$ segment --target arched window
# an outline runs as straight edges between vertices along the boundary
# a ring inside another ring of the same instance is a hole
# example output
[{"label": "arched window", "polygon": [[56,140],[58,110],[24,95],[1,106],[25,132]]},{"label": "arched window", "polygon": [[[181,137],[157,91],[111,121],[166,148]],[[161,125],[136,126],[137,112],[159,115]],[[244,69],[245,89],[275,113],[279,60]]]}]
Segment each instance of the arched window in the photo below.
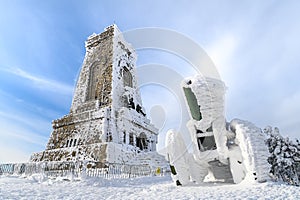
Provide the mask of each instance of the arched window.
[{"label": "arched window", "polygon": [[139,137],[136,138],[136,146],[140,148],[140,150],[144,150],[148,148],[147,138],[145,134],[146,133],[141,133]]},{"label": "arched window", "polygon": [[88,88],[87,101],[92,100],[98,99],[96,91],[97,88],[98,78],[101,73],[100,64],[98,63],[96,63],[91,66],[89,76],[89,81]]},{"label": "arched window", "polygon": [[97,91],[98,95],[98,99],[100,100],[101,105],[105,105],[109,103],[109,95],[111,91],[111,84],[109,76],[110,71],[108,67],[101,75],[101,77],[99,83],[98,90],[100,91]]},{"label": "arched window", "polygon": [[134,140],[133,133],[130,133],[129,136],[129,143],[130,145],[134,145]]},{"label": "arched window", "polygon": [[75,139],[73,145],[74,146],[76,146],[77,139]]},{"label": "arched window", "polygon": [[132,75],[129,70],[125,67],[124,66],[123,73],[123,80],[124,86],[127,86],[132,87]]},{"label": "arched window", "polygon": [[126,144],[126,132],[124,130],[123,135],[123,143]]}]

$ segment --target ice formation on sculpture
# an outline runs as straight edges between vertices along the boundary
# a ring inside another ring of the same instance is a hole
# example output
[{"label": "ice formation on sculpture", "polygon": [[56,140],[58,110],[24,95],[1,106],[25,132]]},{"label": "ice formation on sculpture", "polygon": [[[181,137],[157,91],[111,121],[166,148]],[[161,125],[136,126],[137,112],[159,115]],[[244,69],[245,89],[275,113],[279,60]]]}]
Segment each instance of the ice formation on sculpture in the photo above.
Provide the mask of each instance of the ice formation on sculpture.
[{"label": "ice formation on sculpture", "polygon": [[166,141],[167,161],[168,159],[171,169],[171,174],[172,178],[176,183],[178,185],[187,185],[190,181],[190,177],[197,182],[202,182],[205,176],[207,175],[208,171],[207,169],[208,165],[202,165],[203,163],[195,162],[193,155],[188,153],[186,146],[184,142],[180,133],[172,129],[167,132]]},{"label": "ice formation on sculpture", "polygon": [[137,153],[153,152],[150,157],[160,157],[156,152],[158,129],[153,126],[147,118],[142,103],[138,87],[135,67],[136,59],[136,53],[132,46],[124,40],[123,36],[115,24],[105,29],[104,33],[91,35],[85,43],[86,53],[84,60],[75,90],[71,107],[69,114],[52,122],[53,130],[45,151],[33,154],[30,161],[57,161],[80,160],[90,160],[103,162],[124,163],[129,163],[134,159],[136,164],[140,161],[136,159]]},{"label": "ice formation on sculpture", "polygon": [[187,124],[192,142],[193,148],[193,153],[188,153],[183,143],[180,134],[175,131],[170,130],[167,135],[167,154],[172,169],[173,178],[177,185],[187,184],[191,181],[199,183],[203,182],[205,178],[210,178],[210,180],[221,180],[225,182],[230,182],[239,183],[244,180],[257,181],[261,182],[266,180],[268,169],[267,158],[268,154],[266,145],[264,143],[264,136],[261,130],[249,122],[236,119],[227,124],[224,113],[224,105],[225,85],[221,80],[205,77],[199,75],[192,78],[187,78],[182,82],[182,86],[191,119]]}]

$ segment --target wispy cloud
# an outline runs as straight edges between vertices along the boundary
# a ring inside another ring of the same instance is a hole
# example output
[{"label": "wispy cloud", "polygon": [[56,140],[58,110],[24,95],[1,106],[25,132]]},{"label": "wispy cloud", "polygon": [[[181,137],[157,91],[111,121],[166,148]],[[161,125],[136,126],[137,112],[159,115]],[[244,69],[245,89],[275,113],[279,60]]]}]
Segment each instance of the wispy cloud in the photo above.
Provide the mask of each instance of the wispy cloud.
[{"label": "wispy cloud", "polygon": [[[6,112],[2,112],[0,109],[0,119],[12,121],[14,122],[14,127],[18,125],[18,124],[22,124],[35,130],[38,132],[41,132],[48,131],[47,128],[51,126],[51,124],[50,122],[46,120],[42,120],[42,119],[35,116],[30,113],[23,113],[25,114],[16,111],[12,111],[13,113]],[[2,129],[1,132],[3,131]],[[6,126],[5,124],[4,126]],[[23,132],[22,130],[21,132]]]},{"label": "wispy cloud", "polygon": [[17,122],[13,122],[6,120],[1,117],[0,123],[1,129],[0,136],[1,140],[0,143],[0,162],[21,162],[28,161],[30,155],[34,152],[43,150],[47,142],[48,138],[41,136],[38,132],[30,131],[27,127],[23,126]]},{"label": "wispy cloud", "polygon": [[27,119],[23,116],[19,117],[8,113],[4,113],[0,111],[0,117],[1,121],[0,123],[1,127],[1,131],[0,134],[4,137],[8,136],[17,138],[33,144],[42,145],[44,145],[47,140],[47,138],[41,135],[40,131],[42,131],[43,130],[35,131],[31,131],[27,129],[31,129],[28,127],[33,127],[37,124],[39,124],[46,131],[48,123],[44,121],[35,119]]},{"label": "wispy cloud", "polygon": [[66,95],[71,95],[73,91],[73,86],[53,80],[45,78],[45,77],[34,75],[19,68],[7,68],[5,69],[1,69],[4,71],[15,75],[33,82],[35,87],[45,90],[56,92]]},{"label": "wispy cloud", "polygon": [[207,48],[206,49],[208,53],[208,54],[220,72],[222,78],[229,79],[230,73],[232,74],[232,68],[233,66],[229,63],[234,59],[237,46],[238,47],[239,43],[239,39],[232,33],[227,33],[229,34],[225,34],[213,41],[213,43],[209,44]]},{"label": "wispy cloud", "polygon": [[13,163],[28,162],[29,158],[30,158],[30,154],[23,151],[24,150],[17,149],[13,146],[8,145],[2,142],[0,142],[1,149],[0,154],[0,163]]}]

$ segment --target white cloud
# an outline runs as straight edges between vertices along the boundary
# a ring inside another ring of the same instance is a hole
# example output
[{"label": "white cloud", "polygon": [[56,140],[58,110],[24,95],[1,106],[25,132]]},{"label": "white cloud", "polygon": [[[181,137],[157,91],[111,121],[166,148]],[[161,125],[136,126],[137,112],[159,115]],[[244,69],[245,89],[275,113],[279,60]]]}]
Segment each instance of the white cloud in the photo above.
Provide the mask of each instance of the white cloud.
[{"label": "white cloud", "polygon": [[[46,144],[48,138],[45,137],[40,135],[39,133],[31,131],[27,128],[26,127],[21,125],[16,121],[13,123],[10,122],[2,118],[0,123],[1,129],[0,135],[3,140],[4,137],[10,141],[19,140],[36,145],[43,146]],[[1,147],[0,147],[1,149],[3,148]]]},{"label": "white cloud", "polygon": [[299,115],[300,111],[299,103],[300,101],[300,92],[297,92],[290,96],[286,97],[283,101],[280,106],[280,111],[283,115],[284,116],[290,115],[291,114],[295,115]]},{"label": "white cloud", "polygon": [[285,98],[279,106],[278,112],[277,116],[279,120],[279,124],[278,125],[281,130],[282,134],[287,134],[293,138],[299,138],[300,134],[299,128],[300,120],[299,116],[300,110],[299,104],[300,100],[300,92],[297,92],[290,96]]},{"label": "white cloud", "polygon": [[220,38],[215,39],[213,43],[209,44],[207,48],[205,48],[209,56],[212,60],[216,66],[220,73],[221,77],[228,77],[233,70],[232,67],[234,67],[230,64],[233,59],[234,59],[236,48],[238,47],[239,41],[238,37],[232,34],[223,34]]},{"label": "white cloud", "polygon": [[51,91],[66,95],[71,95],[73,91],[73,86],[68,85],[60,82],[42,77],[36,76],[25,71],[19,68],[7,68],[9,69],[2,70],[18,76],[22,78],[26,79],[33,82],[35,87],[45,90]]},{"label": "white cloud", "polygon": [[17,149],[13,146],[11,146],[4,144],[1,141],[0,146],[1,144],[0,157],[0,163],[13,163],[28,162],[29,158],[30,158],[29,154],[24,152],[24,151]]},{"label": "white cloud", "polygon": [[[37,132],[31,130],[27,127],[23,125],[18,121],[13,120],[4,118],[0,115],[0,125],[1,129],[0,134],[0,163],[15,162],[24,162],[28,161],[30,156],[33,152],[40,151],[45,147],[48,138],[42,136]],[[31,121],[34,122],[34,120]]]}]

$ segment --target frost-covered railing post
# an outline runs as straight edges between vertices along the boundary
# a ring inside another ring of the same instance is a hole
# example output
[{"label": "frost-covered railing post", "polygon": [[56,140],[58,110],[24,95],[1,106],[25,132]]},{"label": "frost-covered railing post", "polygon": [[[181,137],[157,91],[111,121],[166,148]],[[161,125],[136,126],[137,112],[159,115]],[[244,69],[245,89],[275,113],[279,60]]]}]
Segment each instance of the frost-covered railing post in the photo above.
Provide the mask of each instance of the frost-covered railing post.
[{"label": "frost-covered railing post", "polygon": [[132,165],[131,167],[130,165],[129,170],[128,178],[131,178],[131,174],[132,170],[131,172]]},{"label": "frost-covered railing post", "polygon": [[43,162],[42,164],[41,162],[41,174],[44,176],[46,176],[45,171],[46,166],[47,168],[47,162]]},{"label": "frost-covered railing post", "polygon": [[12,172],[13,174],[14,170],[15,165],[13,163],[11,167],[12,168]]}]

